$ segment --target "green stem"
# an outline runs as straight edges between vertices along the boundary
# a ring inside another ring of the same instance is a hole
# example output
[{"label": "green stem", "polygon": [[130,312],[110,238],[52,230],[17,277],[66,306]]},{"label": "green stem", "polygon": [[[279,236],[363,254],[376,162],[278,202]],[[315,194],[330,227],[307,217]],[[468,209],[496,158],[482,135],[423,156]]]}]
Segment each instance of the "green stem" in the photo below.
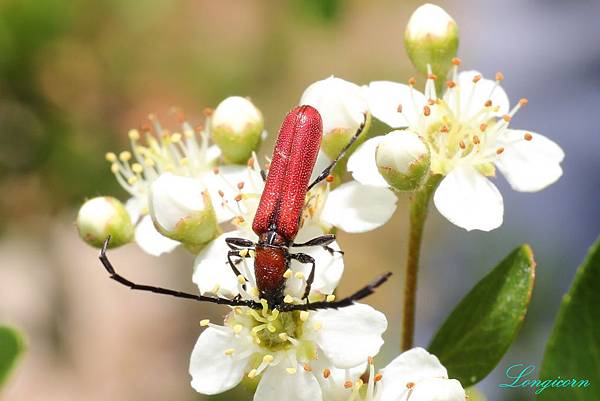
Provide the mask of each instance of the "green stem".
[{"label": "green stem", "polygon": [[441,175],[432,175],[420,190],[415,193],[410,201],[410,211],[408,252],[406,265],[405,278],[403,318],[403,322],[401,344],[401,350],[405,351],[413,347],[413,343],[415,324],[416,294],[420,251],[424,227],[428,211],[428,207],[430,200],[442,177]]}]

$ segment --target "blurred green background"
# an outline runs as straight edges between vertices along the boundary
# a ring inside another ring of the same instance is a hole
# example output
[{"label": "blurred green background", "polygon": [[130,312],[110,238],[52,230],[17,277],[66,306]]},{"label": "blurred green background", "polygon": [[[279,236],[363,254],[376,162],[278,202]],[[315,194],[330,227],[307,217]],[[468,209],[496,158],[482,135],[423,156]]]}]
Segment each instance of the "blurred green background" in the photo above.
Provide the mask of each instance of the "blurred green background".
[{"label": "blurred green background", "polygon": [[[187,363],[203,317],[220,318],[225,309],[129,292],[109,281],[97,262],[97,251],[78,240],[73,223],[78,205],[86,198],[110,193],[125,199],[104,160],[104,152],[126,148],[128,129],[142,125],[149,112],[157,113],[166,126],[176,124],[169,110],[179,106],[193,124],[202,121],[202,111],[230,95],[249,96],[263,112],[270,136],[260,151],[269,155],[282,116],[297,103],[306,85],[333,74],[360,84],[383,79],[405,81],[413,72],[402,48],[402,32],[410,14],[420,3],[415,1],[305,0],[281,1],[169,1],[1,0],[0,5],[0,287],[0,322],[10,323],[26,331],[29,350],[4,392],[7,400],[164,400],[183,401],[203,399],[190,388]],[[536,194],[513,194],[504,181],[498,180],[505,197],[505,225],[492,233],[465,233],[433,213],[428,225],[419,295],[417,344],[426,345],[439,324],[467,290],[517,244],[531,242],[540,267],[532,307],[518,341],[491,376],[480,385],[491,401],[532,399],[530,391],[498,390],[505,367],[515,363],[539,364],[546,339],[560,300],[580,260],[600,229],[597,125],[590,116],[600,103],[600,44],[580,39],[597,37],[599,29],[593,17],[600,14],[598,1],[509,0],[505,2],[456,0],[439,3],[456,19],[461,29],[461,55],[465,68],[477,68],[488,76],[501,69],[506,76],[505,86],[512,102],[527,96],[531,104],[515,118],[514,126],[541,132],[561,144],[566,151],[565,176],[549,190]],[[397,214],[386,227],[364,235],[340,234],[340,243],[346,250],[346,273],[339,292],[347,293],[381,271],[398,271],[405,257],[406,200],[401,198]],[[132,246],[114,251],[113,261],[134,279],[194,291],[191,279],[191,256],[182,251],[156,260]],[[382,367],[398,353],[402,273],[368,301],[388,315],[390,326],[378,364]],[[248,393],[241,389],[220,399],[249,399]]]}]

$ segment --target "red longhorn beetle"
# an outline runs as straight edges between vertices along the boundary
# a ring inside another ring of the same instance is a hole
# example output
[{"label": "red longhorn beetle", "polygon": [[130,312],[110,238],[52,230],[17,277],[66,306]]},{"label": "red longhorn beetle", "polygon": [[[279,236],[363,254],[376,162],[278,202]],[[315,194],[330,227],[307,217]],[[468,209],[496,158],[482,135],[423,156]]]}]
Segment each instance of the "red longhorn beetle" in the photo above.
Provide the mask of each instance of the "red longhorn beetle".
[{"label": "red longhorn beetle", "polygon": [[[313,187],[329,176],[331,171],[359,136],[364,128],[364,122],[333,162],[309,185],[309,181],[315,164],[322,137],[322,121],[319,112],[313,107],[304,105],[295,108],[288,113],[280,129],[267,177],[262,171],[266,182],[252,226],[259,239],[256,244],[245,238],[227,238],[226,242],[231,249],[227,254],[228,263],[237,277],[241,275],[231,257],[249,257],[249,252],[239,252],[250,249],[255,251],[254,269],[260,298],[265,299],[271,308],[276,308],[281,311],[310,310],[345,307],[373,293],[375,289],[386,281],[392,273],[386,273],[365,287],[350,296],[340,300],[331,302],[322,301],[309,303],[308,298],[315,273],[315,260],[309,254],[289,252],[291,247],[321,246],[330,252],[335,251],[327,246],[335,240],[335,235],[329,234],[318,237],[303,243],[293,243],[299,229],[300,219],[307,192]],[[106,239],[100,254],[100,260],[112,279],[132,289],[147,291],[189,299],[233,306],[245,306],[256,309],[262,308],[262,304],[253,300],[220,298],[186,293],[159,287],[135,284],[117,273],[106,256],[106,251],[110,238]],[[302,298],[307,301],[303,304],[289,304],[284,302],[284,292],[286,281],[284,274],[288,269],[292,259],[311,264],[311,269]]]}]

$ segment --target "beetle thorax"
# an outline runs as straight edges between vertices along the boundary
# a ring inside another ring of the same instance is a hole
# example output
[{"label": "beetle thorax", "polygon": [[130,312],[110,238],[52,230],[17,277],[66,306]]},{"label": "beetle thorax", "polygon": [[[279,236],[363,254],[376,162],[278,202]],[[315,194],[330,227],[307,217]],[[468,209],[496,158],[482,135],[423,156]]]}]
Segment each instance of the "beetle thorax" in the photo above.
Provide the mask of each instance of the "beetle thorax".
[{"label": "beetle thorax", "polygon": [[255,249],[256,253],[254,264],[255,274],[260,297],[265,299],[272,305],[281,304],[283,300],[283,293],[285,286],[285,280],[284,273],[289,269],[289,260],[287,248],[287,241],[280,235],[272,231],[269,231],[260,236],[259,241]]}]

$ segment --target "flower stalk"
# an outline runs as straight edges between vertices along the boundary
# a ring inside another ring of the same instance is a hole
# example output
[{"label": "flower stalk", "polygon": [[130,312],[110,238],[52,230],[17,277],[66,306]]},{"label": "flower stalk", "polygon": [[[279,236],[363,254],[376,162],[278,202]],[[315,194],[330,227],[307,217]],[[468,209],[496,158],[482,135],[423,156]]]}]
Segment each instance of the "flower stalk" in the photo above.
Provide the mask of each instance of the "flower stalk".
[{"label": "flower stalk", "polygon": [[417,283],[421,245],[425,223],[428,212],[429,203],[431,198],[443,176],[439,175],[431,175],[423,187],[419,190],[415,192],[410,202],[409,233],[408,255],[407,256],[405,276],[401,348],[403,352],[412,348],[413,344],[415,324],[416,300]]}]

